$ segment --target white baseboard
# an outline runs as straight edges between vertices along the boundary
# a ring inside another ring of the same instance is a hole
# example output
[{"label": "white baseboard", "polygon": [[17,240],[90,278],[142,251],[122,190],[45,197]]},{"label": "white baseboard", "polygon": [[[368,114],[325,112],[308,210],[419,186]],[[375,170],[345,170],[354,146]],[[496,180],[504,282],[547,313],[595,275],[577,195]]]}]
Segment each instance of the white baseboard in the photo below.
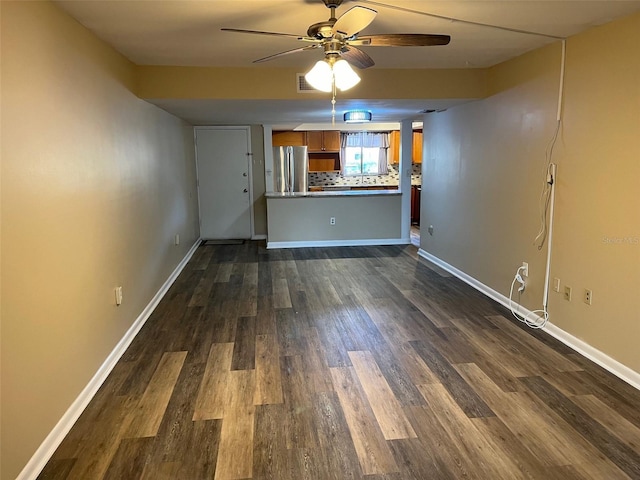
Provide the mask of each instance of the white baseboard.
[{"label": "white baseboard", "polygon": [[640,374],[583,341],[574,336],[551,323],[547,323],[544,331],[579,353],[618,377],[637,389],[640,390]]},{"label": "white baseboard", "polygon": [[36,478],[64,439],[126,350],[152,313],[191,258],[200,244],[202,239],[198,239],[162,286],[115,347],[86,386],[71,405],[39,447],[15,480],[31,480]]},{"label": "white baseboard", "polygon": [[267,235],[265,234],[257,234],[252,236],[251,240],[265,240],[267,239]]},{"label": "white baseboard", "polygon": [[405,245],[410,244],[410,238],[396,238],[394,239],[376,239],[334,240],[312,241],[299,241],[271,242],[267,241],[267,249],[305,248],[306,247],[333,247],[356,246],[373,246],[396,245]]},{"label": "white baseboard", "polygon": [[[640,391],[640,374],[614,359],[592,346],[548,321],[546,325],[542,330],[577,352],[605,369]],[[509,298],[491,288],[446,262],[420,248],[418,251],[418,255],[447,271],[495,301],[509,308]],[[523,316],[531,316],[535,319],[541,319],[527,309],[514,302],[513,304]]]}]

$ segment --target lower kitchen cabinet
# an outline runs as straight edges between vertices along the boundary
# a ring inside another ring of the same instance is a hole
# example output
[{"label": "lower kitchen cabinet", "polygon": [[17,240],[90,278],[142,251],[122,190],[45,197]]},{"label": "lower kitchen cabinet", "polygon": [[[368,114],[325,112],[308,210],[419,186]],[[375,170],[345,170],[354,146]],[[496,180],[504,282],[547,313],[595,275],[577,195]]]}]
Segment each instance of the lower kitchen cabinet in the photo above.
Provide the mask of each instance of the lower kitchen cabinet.
[{"label": "lower kitchen cabinet", "polygon": [[413,185],[411,189],[411,223],[416,225],[420,225],[420,207],[421,187]]}]

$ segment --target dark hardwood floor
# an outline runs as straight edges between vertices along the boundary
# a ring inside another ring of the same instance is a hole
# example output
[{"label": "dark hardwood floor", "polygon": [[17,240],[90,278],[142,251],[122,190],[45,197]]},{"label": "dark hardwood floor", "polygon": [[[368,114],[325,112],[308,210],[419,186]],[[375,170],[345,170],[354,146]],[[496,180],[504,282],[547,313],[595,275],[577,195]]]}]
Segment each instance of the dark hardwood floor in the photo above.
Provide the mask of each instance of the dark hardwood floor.
[{"label": "dark hardwood floor", "polygon": [[278,479],[388,479],[640,479],[640,393],[545,334],[528,330],[510,318],[507,310],[436,267],[418,260],[415,246],[266,250],[260,241],[238,245],[201,246],[40,475],[40,479]]}]

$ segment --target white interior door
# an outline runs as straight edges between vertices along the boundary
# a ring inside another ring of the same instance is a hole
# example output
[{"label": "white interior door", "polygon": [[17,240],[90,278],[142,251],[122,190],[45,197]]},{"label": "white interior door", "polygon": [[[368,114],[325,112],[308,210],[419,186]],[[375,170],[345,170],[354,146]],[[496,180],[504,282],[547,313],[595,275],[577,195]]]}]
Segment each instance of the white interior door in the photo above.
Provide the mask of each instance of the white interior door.
[{"label": "white interior door", "polygon": [[252,211],[251,207],[250,132],[248,127],[209,127],[207,128],[196,128],[196,153],[198,173],[198,189],[200,212],[200,229],[202,239],[251,239]]}]

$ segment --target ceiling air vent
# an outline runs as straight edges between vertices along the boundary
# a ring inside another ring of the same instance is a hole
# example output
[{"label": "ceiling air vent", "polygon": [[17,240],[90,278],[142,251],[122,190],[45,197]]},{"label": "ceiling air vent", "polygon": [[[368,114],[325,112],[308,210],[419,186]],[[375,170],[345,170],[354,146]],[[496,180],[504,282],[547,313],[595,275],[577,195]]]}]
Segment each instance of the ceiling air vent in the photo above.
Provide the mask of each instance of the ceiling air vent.
[{"label": "ceiling air vent", "polygon": [[298,93],[311,93],[318,91],[310,85],[305,78],[305,74],[299,72],[296,76],[296,84]]}]

